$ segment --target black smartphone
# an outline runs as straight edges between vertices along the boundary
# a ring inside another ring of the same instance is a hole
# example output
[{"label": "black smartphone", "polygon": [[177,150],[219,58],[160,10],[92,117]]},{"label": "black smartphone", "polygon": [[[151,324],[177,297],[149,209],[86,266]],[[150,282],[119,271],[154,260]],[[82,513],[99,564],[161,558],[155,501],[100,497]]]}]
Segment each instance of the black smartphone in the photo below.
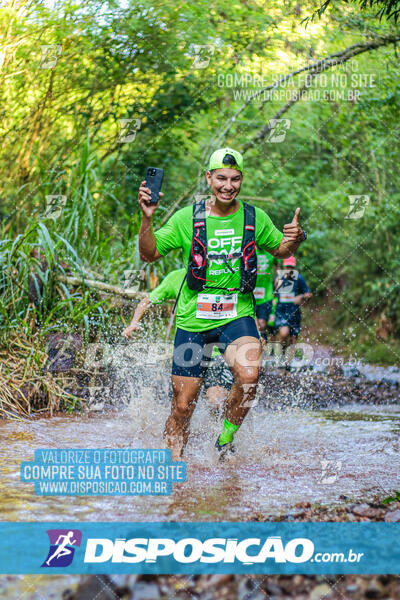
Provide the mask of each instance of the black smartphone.
[{"label": "black smartphone", "polygon": [[151,191],[151,204],[157,204],[159,197],[159,193],[161,189],[164,173],[163,169],[152,167],[148,167],[146,175],[146,185]]}]

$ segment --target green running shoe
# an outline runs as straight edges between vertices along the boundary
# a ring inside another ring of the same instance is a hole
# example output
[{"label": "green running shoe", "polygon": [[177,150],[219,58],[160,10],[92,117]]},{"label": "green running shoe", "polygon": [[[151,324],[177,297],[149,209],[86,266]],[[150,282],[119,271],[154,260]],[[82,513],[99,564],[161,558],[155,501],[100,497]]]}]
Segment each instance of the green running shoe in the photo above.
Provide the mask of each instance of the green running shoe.
[{"label": "green running shoe", "polygon": [[215,444],[215,446],[219,453],[219,460],[225,460],[226,457],[228,453],[233,453],[237,450],[236,449],[234,445],[233,442],[229,442],[225,444],[220,445],[219,442],[219,435],[218,437]]}]

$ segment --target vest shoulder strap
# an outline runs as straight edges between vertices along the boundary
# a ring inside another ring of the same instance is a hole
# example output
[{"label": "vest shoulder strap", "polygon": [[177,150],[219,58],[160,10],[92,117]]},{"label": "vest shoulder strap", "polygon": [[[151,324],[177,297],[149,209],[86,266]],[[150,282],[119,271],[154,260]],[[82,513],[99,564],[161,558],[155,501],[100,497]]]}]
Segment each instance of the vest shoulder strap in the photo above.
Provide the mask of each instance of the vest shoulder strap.
[{"label": "vest shoulder strap", "polygon": [[205,199],[202,199],[202,200],[193,204],[192,218],[193,220],[193,225],[194,227],[195,223],[199,226],[201,226],[205,225],[206,213],[205,203]]},{"label": "vest shoulder strap", "polygon": [[255,207],[247,203],[243,202],[244,212],[244,222],[243,243],[243,247],[249,243],[255,240]]}]

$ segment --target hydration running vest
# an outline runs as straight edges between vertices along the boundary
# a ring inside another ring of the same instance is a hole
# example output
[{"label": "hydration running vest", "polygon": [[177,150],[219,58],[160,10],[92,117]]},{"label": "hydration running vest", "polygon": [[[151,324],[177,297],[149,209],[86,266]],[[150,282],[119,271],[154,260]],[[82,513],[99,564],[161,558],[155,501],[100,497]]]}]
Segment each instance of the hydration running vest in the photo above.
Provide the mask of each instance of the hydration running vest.
[{"label": "hydration running vest", "polygon": [[[244,225],[241,250],[228,254],[212,252],[207,253],[206,213],[205,204],[205,198],[203,200],[193,205],[193,239],[188,263],[187,282],[189,289],[199,291],[206,289],[224,290],[228,292],[240,291],[242,293],[248,293],[253,291],[256,285],[257,273],[257,258],[255,242],[255,208],[247,203],[242,202],[244,210]],[[241,257],[240,278],[240,288],[228,288],[215,285],[212,280],[207,279],[207,259],[222,259],[233,275],[235,271],[231,268],[230,259]]]}]

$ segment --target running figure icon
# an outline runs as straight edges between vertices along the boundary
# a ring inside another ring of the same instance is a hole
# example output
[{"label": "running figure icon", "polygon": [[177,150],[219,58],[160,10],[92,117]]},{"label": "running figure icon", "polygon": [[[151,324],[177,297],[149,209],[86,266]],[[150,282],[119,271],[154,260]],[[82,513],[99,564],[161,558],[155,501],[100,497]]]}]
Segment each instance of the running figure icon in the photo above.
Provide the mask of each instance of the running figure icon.
[{"label": "running figure icon", "polygon": [[50,562],[55,558],[58,557],[60,558],[67,555],[72,554],[72,550],[66,546],[72,545],[77,543],[77,540],[73,539],[74,533],[73,531],[69,531],[67,535],[59,535],[59,536],[56,542],[57,548],[54,553],[50,556],[46,562],[46,565],[50,566]]}]

